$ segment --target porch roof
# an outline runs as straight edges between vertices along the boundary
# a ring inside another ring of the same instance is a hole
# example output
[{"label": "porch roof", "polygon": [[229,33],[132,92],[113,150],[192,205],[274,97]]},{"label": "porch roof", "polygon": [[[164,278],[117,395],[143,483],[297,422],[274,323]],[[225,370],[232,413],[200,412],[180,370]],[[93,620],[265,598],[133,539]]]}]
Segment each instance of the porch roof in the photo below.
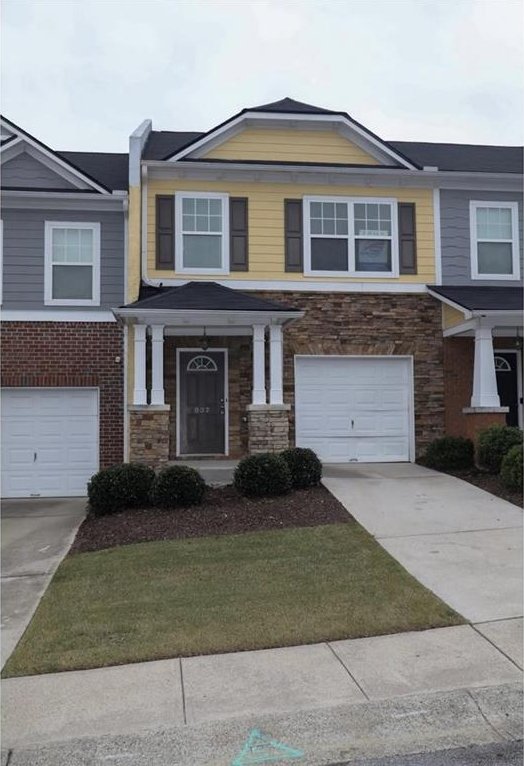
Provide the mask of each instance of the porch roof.
[{"label": "porch roof", "polygon": [[484,312],[518,312],[523,310],[523,286],[439,286],[429,285],[428,289],[430,293],[440,300],[447,302],[474,314]]},{"label": "porch roof", "polygon": [[241,291],[223,286],[215,282],[201,281],[194,281],[175,287],[152,287],[142,284],[138,300],[123,307],[125,309],[164,310],[242,311],[269,312],[291,312],[297,310],[288,306],[247,294]]}]

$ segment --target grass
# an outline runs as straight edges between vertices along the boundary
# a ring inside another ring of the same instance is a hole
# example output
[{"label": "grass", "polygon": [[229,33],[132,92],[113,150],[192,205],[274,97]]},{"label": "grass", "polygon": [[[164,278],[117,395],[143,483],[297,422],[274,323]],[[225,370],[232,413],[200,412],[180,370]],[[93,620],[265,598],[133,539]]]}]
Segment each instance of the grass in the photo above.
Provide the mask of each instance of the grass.
[{"label": "grass", "polygon": [[4,677],[88,668],[189,655],[248,650],[414,630],[464,623],[463,619],[404,570],[359,524],[335,524],[326,526],[258,532],[248,534],[144,543],[69,556],[62,562],[29,627],[3,671]]}]

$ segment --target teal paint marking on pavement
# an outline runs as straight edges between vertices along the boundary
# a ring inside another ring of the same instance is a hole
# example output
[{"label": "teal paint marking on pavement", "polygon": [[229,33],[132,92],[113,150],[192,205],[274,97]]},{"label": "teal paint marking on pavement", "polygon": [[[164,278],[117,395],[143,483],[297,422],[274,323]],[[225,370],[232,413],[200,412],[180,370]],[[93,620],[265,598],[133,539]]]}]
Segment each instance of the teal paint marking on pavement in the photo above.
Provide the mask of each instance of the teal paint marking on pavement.
[{"label": "teal paint marking on pavement", "polygon": [[251,766],[257,764],[261,764],[303,758],[305,753],[297,749],[292,748],[264,734],[259,729],[252,729],[245,744],[240,753],[234,760],[230,766]]}]

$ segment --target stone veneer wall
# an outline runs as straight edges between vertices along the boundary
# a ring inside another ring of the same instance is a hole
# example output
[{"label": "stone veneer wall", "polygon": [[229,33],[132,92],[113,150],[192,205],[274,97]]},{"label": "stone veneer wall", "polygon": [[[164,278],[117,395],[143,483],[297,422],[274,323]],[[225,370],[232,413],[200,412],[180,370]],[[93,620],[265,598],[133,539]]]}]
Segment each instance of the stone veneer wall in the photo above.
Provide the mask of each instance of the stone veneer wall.
[{"label": "stone veneer wall", "polygon": [[294,445],[294,355],[410,355],[414,358],[415,434],[417,456],[423,452],[428,443],[444,433],[444,400],[443,345],[440,303],[427,294],[375,293],[315,293],[297,292],[287,293],[265,292],[258,295],[307,312],[304,317],[284,329],[284,401],[292,405],[290,415],[290,443]]},{"label": "stone veneer wall", "polygon": [[249,434],[248,445],[249,454],[281,451],[289,447],[289,412],[287,407],[270,408],[249,408],[248,417]]},{"label": "stone veneer wall", "polygon": [[[295,354],[354,355],[408,355],[414,358],[415,430],[417,456],[423,452],[428,443],[444,433],[444,391],[443,344],[440,302],[425,294],[380,293],[275,292],[251,293],[306,312],[304,318],[293,323],[284,329],[284,402],[289,405],[289,444],[294,445],[294,358]],[[250,337],[208,337],[209,348],[229,348],[229,432],[230,456],[237,459],[249,451],[248,408],[251,402],[252,372],[252,343]],[[176,348],[199,347],[199,337],[166,337],[164,347],[165,385],[166,403],[172,405],[169,417],[169,459],[176,458]]]},{"label": "stone veneer wall", "polygon": [[169,408],[159,408],[129,407],[129,462],[140,462],[156,468],[166,463],[169,458]]}]

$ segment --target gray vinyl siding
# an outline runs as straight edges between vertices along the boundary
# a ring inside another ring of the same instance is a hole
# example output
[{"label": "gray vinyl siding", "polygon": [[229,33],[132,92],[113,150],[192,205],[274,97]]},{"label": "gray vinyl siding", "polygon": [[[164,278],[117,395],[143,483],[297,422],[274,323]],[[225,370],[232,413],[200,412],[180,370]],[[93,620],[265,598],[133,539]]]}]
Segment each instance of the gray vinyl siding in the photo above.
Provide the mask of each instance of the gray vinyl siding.
[{"label": "gray vinyl siding", "polygon": [[[26,210],[14,208],[4,208],[2,212],[3,230],[3,309],[54,310],[61,308],[72,310],[86,311],[112,308],[124,304],[124,215],[119,212],[88,212],[49,210]],[[44,305],[44,239],[45,221],[99,222],[101,226],[101,299],[100,306],[61,307]]]},{"label": "gray vinyl siding", "polygon": [[521,285],[523,272],[523,194],[516,192],[498,192],[451,190],[440,190],[441,228],[442,280],[444,285],[507,286],[519,285],[518,281],[498,280],[471,280],[470,224],[470,211],[469,204],[471,200],[496,201],[506,202],[511,201],[517,201],[519,205],[519,244]]},{"label": "gray vinyl siding", "polygon": [[46,167],[43,163],[38,161],[27,153],[21,153],[12,159],[4,163],[1,170],[2,182],[2,187],[28,189],[76,189],[73,185],[52,170]]}]

